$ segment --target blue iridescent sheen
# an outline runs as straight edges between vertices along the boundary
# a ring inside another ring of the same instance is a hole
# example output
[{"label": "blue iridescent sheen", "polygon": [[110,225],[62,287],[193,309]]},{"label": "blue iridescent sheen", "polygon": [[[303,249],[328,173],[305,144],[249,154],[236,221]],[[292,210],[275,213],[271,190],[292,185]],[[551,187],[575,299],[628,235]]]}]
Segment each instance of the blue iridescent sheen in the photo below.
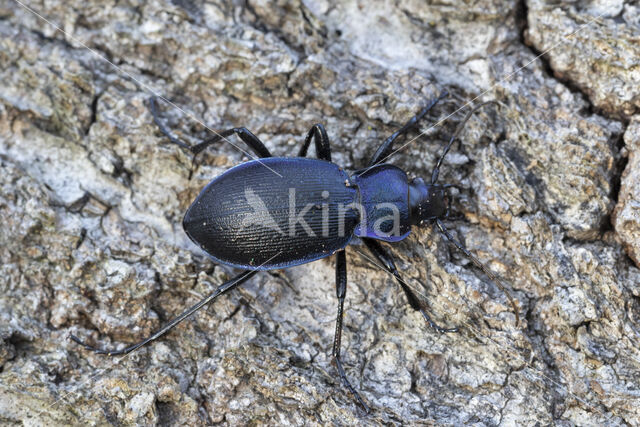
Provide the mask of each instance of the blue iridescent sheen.
[{"label": "blue iridescent sheen", "polygon": [[405,172],[391,164],[381,164],[353,174],[352,179],[358,189],[359,201],[362,208],[360,223],[354,230],[354,234],[359,237],[368,237],[389,242],[396,242],[402,240],[408,236],[410,232],[409,187],[407,176]]}]

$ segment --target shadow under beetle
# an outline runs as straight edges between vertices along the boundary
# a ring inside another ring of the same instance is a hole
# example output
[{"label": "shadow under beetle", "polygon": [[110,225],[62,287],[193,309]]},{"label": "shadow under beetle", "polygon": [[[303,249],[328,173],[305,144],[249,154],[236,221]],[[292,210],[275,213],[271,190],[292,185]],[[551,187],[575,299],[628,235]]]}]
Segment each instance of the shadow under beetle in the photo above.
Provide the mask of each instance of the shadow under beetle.
[{"label": "shadow under beetle", "polygon": [[[328,137],[323,124],[312,125],[296,158],[274,158],[260,140],[245,127],[228,129],[193,146],[187,144],[174,137],[159,120],[155,99],[150,100],[151,111],[160,131],[174,143],[196,155],[211,145],[234,134],[247,144],[260,158],[233,167],[209,183],[201,192],[183,217],[183,228],[189,237],[217,262],[248,270],[221,285],[212,293],[177,317],[151,336],[122,350],[108,350],[92,347],[72,334],[71,339],[96,353],[111,355],[127,354],[165,334],[183,320],[221,295],[243,283],[261,270],[281,269],[336,255],[336,288],[338,303],[335,335],[332,354],[342,381],[366,412],[370,410],[346,377],[340,355],[343,311],[347,281],[347,267],[344,249],[355,236],[359,237],[387,271],[392,274],[405,293],[411,307],[420,312],[428,324],[438,332],[456,332],[458,328],[445,328],[436,324],[422,307],[420,301],[400,275],[390,252],[379,241],[393,242],[405,239],[414,225],[435,225],[439,232],[488,276],[507,296],[514,310],[518,326],[520,317],[515,302],[494,274],[489,270],[449,233],[442,222],[449,214],[449,205],[446,193],[447,185],[437,184],[440,167],[452,144],[472,114],[486,103],[474,107],[458,126],[438,160],[428,184],[421,178],[409,180],[406,173],[397,167],[383,162],[392,154],[394,141],[414,127],[439,100],[446,96],[446,92],[433,100],[402,127],[385,140],[375,153],[366,168],[349,175],[332,161]],[[304,158],[313,139],[318,159]],[[299,213],[294,209],[301,204],[307,206]],[[396,215],[381,215],[390,210]],[[387,209],[375,209],[381,205]]]}]

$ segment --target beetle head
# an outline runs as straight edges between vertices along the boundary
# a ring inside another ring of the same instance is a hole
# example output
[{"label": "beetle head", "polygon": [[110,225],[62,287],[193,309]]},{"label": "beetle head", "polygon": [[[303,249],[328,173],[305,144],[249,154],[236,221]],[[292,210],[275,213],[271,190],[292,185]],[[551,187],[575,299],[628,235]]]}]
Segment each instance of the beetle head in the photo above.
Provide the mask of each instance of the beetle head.
[{"label": "beetle head", "polygon": [[409,198],[410,216],[412,225],[420,225],[426,222],[429,222],[439,218],[446,218],[449,208],[448,198],[446,192],[446,186],[435,184],[426,184],[422,178],[416,178],[409,182]]}]

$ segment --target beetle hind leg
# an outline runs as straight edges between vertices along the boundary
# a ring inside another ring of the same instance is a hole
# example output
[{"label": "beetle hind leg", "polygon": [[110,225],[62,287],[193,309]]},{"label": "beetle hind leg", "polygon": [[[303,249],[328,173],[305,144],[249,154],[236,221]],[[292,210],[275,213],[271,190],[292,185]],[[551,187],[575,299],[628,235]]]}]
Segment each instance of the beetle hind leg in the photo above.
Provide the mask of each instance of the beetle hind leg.
[{"label": "beetle hind leg", "polygon": [[378,241],[368,238],[364,238],[363,241],[367,247],[382,264],[387,271],[392,274],[405,293],[409,303],[412,308],[420,312],[427,323],[436,331],[442,333],[449,333],[458,332],[458,327],[454,327],[448,328],[440,326],[436,322],[432,320],[428,313],[424,310],[418,298],[407,284],[399,273],[395,265],[392,255],[386,251]]},{"label": "beetle hind leg", "polygon": [[358,393],[353,387],[347,378],[342,363],[340,353],[342,329],[343,311],[344,303],[346,292],[347,276],[346,257],[344,249],[336,253],[336,291],[338,299],[338,310],[336,320],[336,327],[332,355],[337,367],[339,374],[344,385],[352,394],[367,414],[370,410]]},{"label": "beetle hind leg", "polygon": [[298,157],[306,157],[311,140],[313,139],[316,151],[316,155],[319,159],[331,161],[331,152],[329,139],[324,126],[321,124],[314,124],[308,132],[302,145],[298,153]]},{"label": "beetle hind leg", "polygon": [[152,97],[149,101],[150,108],[154,121],[162,133],[173,143],[191,152],[194,157],[211,145],[223,140],[228,142],[227,137],[235,134],[250,148],[255,152],[258,157],[262,158],[271,157],[271,154],[262,141],[245,127],[233,128],[218,132],[213,136],[208,138],[197,144],[192,146],[180,140],[171,134],[161,121],[157,110],[156,97]]},{"label": "beetle hind leg", "polygon": [[155,123],[160,131],[173,143],[179,146],[184,149],[191,151],[191,147],[186,143],[175,137],[171,133],[161,121],[157,109],[156,98],[155,96],[151,98],[150,97],[149,102],[150,110],[153,117]]},{"label": "beetle hind leg", "polygon": [[216,298],[243,283],[256,274],[258,270],[250,270],[239,275],[223,283],[213,292],[172,320],[152,335],[145,339],[137,343],[120,350],[116,349],[112,349],[108,350],[92,346],[74,335],[70,335],[70,339],[85,348],[98,354],[105,354],[110,356],[121,355],[125,355],[157,339],[167,333],[181,322],[203,307],[216,299]]}]

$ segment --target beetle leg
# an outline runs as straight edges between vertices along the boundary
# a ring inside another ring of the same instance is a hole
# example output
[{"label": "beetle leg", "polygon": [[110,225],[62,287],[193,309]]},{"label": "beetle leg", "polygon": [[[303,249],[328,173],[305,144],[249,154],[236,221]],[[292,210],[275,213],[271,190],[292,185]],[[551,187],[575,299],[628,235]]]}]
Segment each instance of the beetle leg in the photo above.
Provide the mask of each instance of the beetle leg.
[{"label": "beetle leg", "polygon": [[336,290],[338,301],[338,311],[336,321],[336,326],[332,356],[336,363],[337,368],[344,385],[346,386],[366,412],[369,412],[369,409],[360,396],[350,383],[345,374],[342,364],[340,354],[343,313],[343,309],[346,292],[347,276],[346,256],[344,250],[340,250],[336,255]]},{"label": "beetle leg", "polygon": [[214,144],[227,137],[235,134],[244,142],[261,158],[271,157],[271,154],[261,140],[250,131],[244,127],[233,128],[218,132],[218,134],[206,139],[192,147],[190,149],[195,156],[211,145]]},{"label": "beetle leg", "polygon": [[259,270],[253,270],[245,272],[222,284],[213,292],[172,320],[158,331],[149,337],[135,344],[120,350],[108,350],[95,347],[86,343],[74,335],[70,335],[70,339],[83,346],[87,349],[93,351],[98,354],[105,354],[110,356],[127,354],[157,339],[168,332],[181,322],[204,306],[213,301],[219,296],[227,292],[243,283],[256,274]]},{"label": "beetle leg", "polygon": [[150,110],[154,120],[159,129],[171,142],[183,148],[184,149],[191,150],[191,147],[186,143],[173,136],[160,120],[157,109],[156,100],[155,96],[149,99]]},{"label": "beetle leg", "polygon": [[149,102],[152,115],[156,124],[162,133],[169,138],[170,141],[191,152],[195,156],[211,145],[232,135],[235,134],[253,150],[260,158],[271,157],[271,153],[264,145],[260,139],[247,129],[243,127],[237,128],[233,128],[218,132],[216,135],[212,136],[193,146],[186,143],[173,136],[160,120],[157,109],[155,97],[152,97]]},{"label": "beetle leg", "polygon": [[363,238],[362,240],[368,248],[381,263],[387,271],[393,275],[404,291],[407,297],[409,303],[412,308],[419,311],[423,316],[425,320],[432,328],[441,333],[458,332],[458,327],[448,328],[442,327],[435,323],[422,307],[419,300],[398,272],[391,254],[385,250],[379,242],[373,239],[367,238]]},{"label": "beetle leg", "polygon": [[316,155],[319,159],[331,161],[331,153],[329,139],[323,124],[315,124],[308,132],[304,142],[298,153],[298,157],[306,157],[307,151],[310,145],[311,140],[313,137],[316,151]]},{"label": "beetle leg", "polygon": [[442,99],[449,94],[444,90],[438,97],[431,100],[426,107],[425,107],[417,114],[412,118],[403,126],[386,139],[377,150],[370,161],[368,166],[372,166],[378,163],[384,162],[392,153],[394,143],[397,138],[417,126],[418,122]]},{"label": "beetle leg", "polygon": [[436,219],[435,222],[437,227],[442,235],[468,258],[492,280],[501,290],[505,294],[513,309],[516,319],[516,327],[519,327],[520,322],[519,311],[517,304],[500,279],[490,270],[474,256],[470,253],[463,243],[460,242],[455,239],[446,228],[440,219]]}]

